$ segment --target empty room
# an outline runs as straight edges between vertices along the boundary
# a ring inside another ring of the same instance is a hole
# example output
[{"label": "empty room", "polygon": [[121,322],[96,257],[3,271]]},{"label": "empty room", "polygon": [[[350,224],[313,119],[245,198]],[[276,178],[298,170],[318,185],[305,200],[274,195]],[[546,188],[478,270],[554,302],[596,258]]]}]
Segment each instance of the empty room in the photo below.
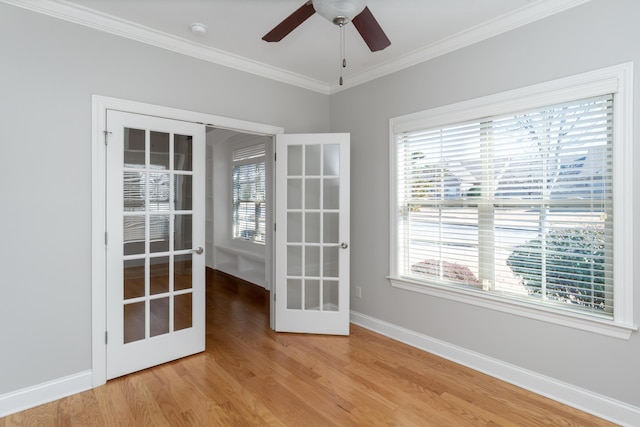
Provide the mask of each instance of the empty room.
[{"label": "empty room", "polygon": [[0,0],[0,195],[0,342],[0,427],[27,425],[640,425],[640,340],[638,336],[640,257],[637,250],[636,151],[636,59],[640,60],[640,3],[636,0],[279,0]]}]

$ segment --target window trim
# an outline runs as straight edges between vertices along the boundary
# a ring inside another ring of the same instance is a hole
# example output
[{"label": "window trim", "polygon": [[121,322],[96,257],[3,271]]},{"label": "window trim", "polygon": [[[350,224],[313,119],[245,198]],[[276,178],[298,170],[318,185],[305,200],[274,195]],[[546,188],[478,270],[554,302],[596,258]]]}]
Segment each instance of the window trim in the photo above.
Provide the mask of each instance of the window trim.
[{"label": "window trim", "polygon": [[[623,339],[629,339],[632,332],[638,329],[633,323],[633,108],[633,62],[619,65],[509,91],[393,118],[389,122],[390,196],[390,273],[387,278],[394,287],[452,300],[529,318]],[[408,279],[399,275],[397,269],[397,157],[397,134],[424,128],[431,128],[558,103],[607,94],[613,92],[614,126],[613,130],[614,140],[613,148],[614,250],[613,270],[614,274],[614,320],[603,319],[569,310],[556,310],[551,307],[520,301],[516,298],[453,286],[448,286]]]}]

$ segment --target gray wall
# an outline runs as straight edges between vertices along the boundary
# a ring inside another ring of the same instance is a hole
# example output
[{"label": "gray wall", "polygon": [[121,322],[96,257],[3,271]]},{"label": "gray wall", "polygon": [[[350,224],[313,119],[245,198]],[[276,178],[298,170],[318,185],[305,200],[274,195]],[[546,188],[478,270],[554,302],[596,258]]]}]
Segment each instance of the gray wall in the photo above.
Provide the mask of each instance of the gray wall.
[{"label": "gray wall", "polygon": [[[389,207],[388,120],[393,117],[551,80],[629,61],[636,61],[635,74],[636,88],[640,79],[640,24],[640,3],[636,0],[593,0],[581,6],[394,74],[331,96],[331,130],[335,132],[350,131],[352,136],[351,304],[353,310],[414,331],[636,406],[640,407],[640,338],[635,332],[629,341],[584,332],[391,287],[385,276],[389,274]],[[635,246],[635,277],[640,279],[640,247]],[[636,322],[640,311],[640,288],[636,286],[635,294]],[[362,286],[362,299],[354,298],[354,286]],[[636,221],[634,241],[639,242],[640,221]],[[640,99],[635,90],[636,118]],[[640,150],[636,150],[636,164],[640,164]],[[639,174],[635,174],[636,188],[640,188]],[[640,126],[634,126],[637,140]],[[633,207],[638,213],[638,198]]]},{"label": "gray wall", "polygon": [[[639,407],[640,340],[635,333],[629,341],[601,336],[392,288],[384,277],[389,273],[388,118],[634,60],[640,63],[640,25],[640,3],[636,0],[593,0],[587,4],[420,65],[331,96],[322,95],[236,71],[9,6],[0,3],[0,295],[0,395],[91,369],[91,94],[104,95],[281,126],[288,132],[352,132],[352,287],[363,286],[363,298],[351,298],[353,310]],[[640,290],[636,290],[635,307],[640,307]],[[640,262],[636,262],[636,277],[640,277]],[[635,225],[636,238],[640,232],[640,224]]]},{"label": "gray wall", "polygon": [[0,372],[0,395],[91,369],[91,96],[95,94],[184,109],[284,127],[289,132],[326,132],[329,128],[329,97],[100,32],[0,3]]}]

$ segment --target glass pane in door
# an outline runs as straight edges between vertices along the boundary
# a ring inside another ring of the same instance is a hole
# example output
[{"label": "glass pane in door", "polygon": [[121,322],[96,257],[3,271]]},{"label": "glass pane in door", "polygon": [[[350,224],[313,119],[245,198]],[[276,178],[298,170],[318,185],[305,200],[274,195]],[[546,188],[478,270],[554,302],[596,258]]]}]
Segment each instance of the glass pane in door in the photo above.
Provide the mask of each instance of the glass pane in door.
[{"label": "glass pane in door", "polygon": [[340,171],[340,146],[337,144],[326,144],[323,148],[323,174],[325,177],[330,176],[338,176]]},{"label": "glass pane in door", "polygon": [[302,175],[302,165],[303,145],[292,145],[287,148],[288,153],[287,156],[288,160],[287,165],[287,172],[289,176],[298,176]]},{"label": "glass pane in door", "polygon": [[150,165],[152,169],[167,170],[169,169],[170,139],[169,133],[150,131]]},{"label": "glass pane in door", "polygon": [[125,260],[123,268],[124,274],[123,273],[124,291],[124,299],[134,299],[145,295],[145,265],[144,260],[136,259],[132,260]]},{"label": "glass pane in door", "polygon": [[193,295],[189,293],[184,294],[176,295],[174,301],[174,330],[181,330],[191,328],[193,323],[192,313],[193,303],[192,299]]},{"label": "glass pane in door", "polygon": [[323,309],[326,311],[337,311],[339,306],[339,289],[337,280],[324,280],[323,283]]},{"label": "glass pane in door", "polygon": [[168,333],[170,325],[169,310],[169,297],[164,297],[150,300],[150,336],[152,337]]},{"label": "glass pane in door", "polygon": [[124,344],[142,340],[145,338],[145,302],[139,302],[124,305]]},{"label": "glass pane in door", "polygon": [[176,175],[174,189],[175,187],[175,210],[191,210],[193,206],[192,201],[192,191],[193,187],[191,175]]},{"label": "glass pane in door", "polygon": [[305,310],[319,310],[321,302],[320,301],[320,281],[313,279],[306,279],[305,282]]},{"label": "glass pane in door", "polygon": [[193,151],[192,142],[192,136],[186,135],[181,135],[175,134],[174,168],[175,170],[182,171],[192,171],[192,149]]},{"label": "glass pane in door", "polygon": [[304,174],[307,176],[315,176],[320,175],[321,167],[321,161],[322,159],[321,154],[322,146],[315,144],[313,145],[306,145],[304,152],[305,166],[305,170]]},{"label": "glass pane in door", "polygon": [[321,202],[320,193],[320,179],[311,178],[307,178],[305,181],[305,209],[320,209],[320,200]]},{"label": "glass pane in door", "polygon": [[174,258],[174,290],[179,290],[192,289],[192,254],[183,254],[181,255],[176,255]]},{"label": "glass pane in door", "polygon": [[174,246],[175,250],[189,250],[192,246],[192,214],[186,214],[184,215],[175,215]]},{"label": "glass pane in door", "polygon": [[150,294],[155,295],[169,292],[170,281],[169,278],[170,265],[169,263],[170,257],[166,256],[161,257],[150,258]]},{"label": "glass pane in door", "polygon": [[291,309],[298,310],[302,308],[302,294],[301,285],[302,281],[299,279],[287,279],[287,286],[286,290],[287,296],[287,309]]},{"label": "glass pane in door", "polygon": [[191,264],[193,187],[192,157],[192,137],[157,131],[134,129],[125,129],[124,135],[123,194],[123,276],[124,284],[123,307],[124,343],[129,343],[161,336],[192,327],[193,297]]},{"label": "glass pane in door", "polygon": [[170,244],[169,240],[170,232],[170,215],[149,215],[149,252],[154,253],[170,251]]},{"label": "glass pane in door", "polygon": [[124,164],[131,168],[144,168],[145,164],[145,131],[141,129],[134,129],[126,128],[124,136],[125,139],[124,144]]},{"label": "glass pane in door", "polygon": [[314,311],[338,311],[339,301],[337,296],[339,244],[339,168],[339,144],[287,145],[287,255],[287,308],[291,310]]}]

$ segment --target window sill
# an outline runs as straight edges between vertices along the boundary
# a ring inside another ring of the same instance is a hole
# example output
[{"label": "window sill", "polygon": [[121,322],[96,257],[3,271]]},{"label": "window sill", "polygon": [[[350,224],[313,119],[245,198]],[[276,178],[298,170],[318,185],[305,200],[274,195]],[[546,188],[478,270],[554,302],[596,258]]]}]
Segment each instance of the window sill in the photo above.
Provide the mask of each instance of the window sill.
[{"label": "window sill", "polygon": [[489,294],[490,293],[425,283],[405,278],[388,276],[387,278],[394,287],[477,306],[554,324],[612,337],[628,340],[633,332],[638,330],[637,326],[617,323],[613,321],[588,317],[579,313],[567,311],[561,311],[541,306],[529,304],[508,297]]}]

